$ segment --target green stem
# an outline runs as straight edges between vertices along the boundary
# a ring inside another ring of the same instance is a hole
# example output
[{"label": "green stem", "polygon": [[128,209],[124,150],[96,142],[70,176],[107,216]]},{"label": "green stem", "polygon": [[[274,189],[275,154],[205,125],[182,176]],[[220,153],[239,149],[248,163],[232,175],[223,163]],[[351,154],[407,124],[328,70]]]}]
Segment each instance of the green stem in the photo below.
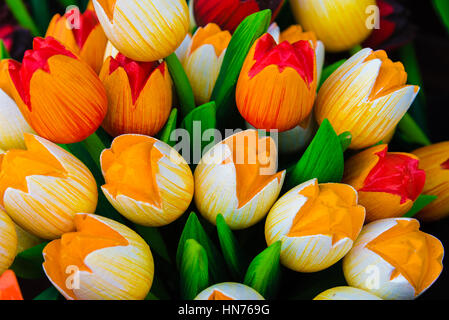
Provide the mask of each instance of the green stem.
[{"label": "green stem", "polygon": [[100,170],[101,172],[101,168],[100,157],[102,152],[107,148],[102,140],[97,133],[95,133],[89,137],[85,140],[82,143],[89,153],[97,166]]},{"label": "green stem", "polygon": [[427,146],[432,144],[430,140],[415,121],[410,114],[407,113],[399,123],[398,128],[404,135],[406,139],[410,142],[419,144]]},{"label": "green stem", "polygon": [[27,8],[23,2],[23,0],[5,0],[8,6],[16,19],[22,27],[30,30],[33,36],[40,36],[39,30],[36,25],[34,21],[30,15],[27,9]]}]

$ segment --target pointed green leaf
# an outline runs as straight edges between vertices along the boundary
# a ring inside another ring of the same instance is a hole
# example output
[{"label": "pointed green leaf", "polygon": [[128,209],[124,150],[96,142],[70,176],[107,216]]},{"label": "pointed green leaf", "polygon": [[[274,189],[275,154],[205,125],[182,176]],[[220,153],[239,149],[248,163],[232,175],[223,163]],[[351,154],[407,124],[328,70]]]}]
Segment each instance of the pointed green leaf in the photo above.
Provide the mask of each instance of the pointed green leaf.
[{"label": "pointed green leaf", "polygon": [[256,40],[267,31],[271,20],[271,10],[263,10],[247,17],[239,26],[236,30],[227,49],[221,70],[212,94],[211,100],[216,101],[217,107],[217,119],[220,121],[224,120],[229,114],[229,108],[234,104],[235,98],[235,88],[244,62],[248,53]]},{"label": "pointed green leaf", "polygon": [[192,300],[203,290],[207,288],[209,284],[208,263],[208,257],[205,250],[198,242],[193,239],[190,239],[185,242],[181,261],[180,276],[181,298],[185,300]]},{"label": "pointed green leaf", "polygon": [[5,46],[5,45],[2,39],[0,39],[0,60],[5,59],[9,59],[10,57],[10,56],[6,47]]},{"label": "pointed green leaf", "polygon": [[409,218],[413,217],[426,207],[428,205],[437,199],[437,196],[429,195],[420,195],[414,203],[414,204],[411,210],[406,214],[403,216]]},{"label": "pointed green leaf", "polygon": [[47,241],[36,246],[26,250],[18,254],[15,259],[12,266],[10,267],[16,274],[19,278],[30,279],[38,279],[44,277],[44,273],[42,267],[42,263],[44,262],[43,253],[42,255],[43,250],[48,243]]},{"label": "pointed green leaf", "polygon": [[281,247],[281,242],[278,241],[266,249],[251,262],[245,277],[244,284],[251,287],[257,291],[266,299],[273,299],[276,295],[280,281],[281,273],[280,257]]},{"label": "pointed green leaf", "polygon": [[140,226],[141,225],[135,225],[135,229],[139,235],[143,238],[150,247],[153,252],[157,254],[168,262],[172,262],[169,256],[168,249],[162,236],[159,230],[156,228]]},{"label": "pointed green leaf", "polygon": [[26,6],[23,1],[24,0],[5,0],[6,3],[9,7],[15,18],[20,25],[24,28],[30,30],[34,37],[35,36],[39,36],[40,34],[38,29],[34,21],[28,11]]},{"label": "pointed green leaf", "polygon": [[217,227],[218,235],[222,252],[229,270],[234,279],[239,282],[242,280],[245,274],[245,271],[248,266],[248,262],[247,258],[230,228],[226,223],[224,218],[220,213],[217,217]]},{"label": "pointed green leaf", "polygon": [[319,183],[336,182],[340,182],[343,176],[344,168],[344,154],[340,140],[329,121],[326,118],[321,125],[316,135],[297,165],[288,172],[287,177],[286,185],[289,189],[314,178],[318,179]]},{"label": "pointed green leaf", "polygon": [[449,34],[449,0],[433,0],[433,4],[443,23],[446,28],[446,29]]},{"label": "pointed green leaf", "polygon": [[159,134],[158,139],[166,143],[172,147],[177,143],[175,141],[171,141],[171,135],[173,131],[177,129],[178,109],[174,108],[171,113],[167,122],[165,126]]},{"label": "pointed green leaf", "polygon": [[339,136],[339,137],[343,152],[345,152],[349,147],[352,141],[352,134],[349,132],[345,132],[340,135]]},{"label": "pointed green leaf", "polygon": [[189,239],[195,239],[205,250],[207,254],[209,262],[209,274],[212,281],[216,283],[222,281],[226,278],[225,267],[225,263],[223,258],[216,247],[210,239],[203,228],[195,213],[191,213],[191,214],[187,221],[183,231],[181,237],[178,247],[177,254],[177,263],[178,269],[180,269],[183,255],[184,251],[185,242]]},{"label": "pointed green leaf", "polygon": [[62,296],[56,288],[52,286],[52,287],[49,288],[45,290],[33,299],[34,300],[39,300],[50,301],[59,300],[63,298]]},{"label": "pointed green leaf", "polygon": [[432,145],[430,140],[415,121],[409,113],[407,113],[400,122],[398,126],[398,129],[402,137],[405,141],[410,143],[414,143],[425,146]]}]

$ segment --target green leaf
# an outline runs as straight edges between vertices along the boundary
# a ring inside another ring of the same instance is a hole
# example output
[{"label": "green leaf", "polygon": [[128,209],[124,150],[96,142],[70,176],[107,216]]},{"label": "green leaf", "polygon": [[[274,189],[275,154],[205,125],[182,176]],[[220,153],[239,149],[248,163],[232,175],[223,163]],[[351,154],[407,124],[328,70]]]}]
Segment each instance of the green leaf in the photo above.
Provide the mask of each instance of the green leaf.
[{"label": "green leaf", "polygon": [[345,132],[340,135],[339,136],[339,137],[343,152],[345,152],[349,147],[352,141],[352,134],[349,132]]},{"label": "green leaf", "polygon": [[171,141],[171,135],[174,130],[176,130],[177,126],[178,110],[174,108],[171,113],[167,122],[165,126],[161,131],[158,136],[158,139],[166,143],[172,147],[177,143],[175,141]]},{"label": "green leaf", "polygon": [[157,296],[150,292],[149,292],[147,296],[144,300],[150,300],[155,301],[160,300]]},{"label": "green leaf", "polygon": [[193,91],[191,85],[183,67],[181,63],[177,57],[175,53],[173,53],[165,59],[177,93],[179,99],[180,107],[180,113],[184,116],[188,114],[196,108],[195,100]]},{"label": "green leaf", "polygon": [[176,257],[178,269],[180,269],[184,252],[185,242],[189,239],[195,239],[205,250],[207,254],[209,262],[209,274],[211,279],[215,284],[226,279],[225,267],[225,263],[223,258],[216,247],[210,239],[203,228],[196,214],[192,212],[187,221],[181,236],[179,243]]},{"label": "green leaf", "polygon": [[10,269],[14,271],[19,278],[30,279],[37,279],[45,277],[42,267],[44,260],[42,252],[48,242],[45,242],[26,250],[18,254],[15,259]]},{"label": "green leaf", "polygon": [[220,244],[222,251],[224,257],[229,270],[234,279],[239,282],[242,280],[245,274],[245,271],[248,266],[247,258],[230,228],[226,223],[224,218],[220,213],[216,219],[218,235]]},{"label": "green leaf", "polygon": [[6,47],[5,46],[5,45],[2,39],[0,39],[0,60],[5,59],[9,59],[10,57],[10,56]]},{"label": "green leaf", "polygon": [[20,25],[24,28],[30,30],[33,36],[40,36],[39,30],[38,29],[34,21],[30,15],[23,1],[24,0],[5,0],[6,3],[9,7],[15,18]]},{"label": "green leaf", "polygon": [[271,10],[263,10],[247,17],[237,28],[231,40],[226,52],[221,70],[212,94],[211,100],[216,101],[217,109],[217,119],[220,121],[224,120],[229,114],[229,109],[234,105],[235,99],[235,88],[242,68],[247,55],[256,40],[267,31],[271,20]]},{"label": "green leaf", "polygon": [[409,113],[407,113],[400,122],[398,126],[398,129],[402,137],[405,141],[410,143],[414,143],[425,146],[432,145],[430,140],[415,121]]},{"label": "green leaf", "polygon": [[323,69],[323,70],[319,86],[318,87],[318,91],[324,83],[329,77],[334,72],[347,61],[346,59],[342,59],[342,60],[336,62],[330,65]]},{"label": "green leaf", "polygon": [[160,232],[157,228],[146,227],[138,225],[134,225],[137,232],[147,243],[150,247],[152,251],[156,253],[168,262],[172,262],[169,256],[168,249]]},{"label": "green leaf", "polygon": [[449,33],[449,0],[433,0],[433,4],[435,9],[439,15],[448,33]]},{"label": "green leaf", "polygon": [[39,28],[41,34],[45,34],[48,26],[51,19],[50,14],[51,10],[49,8],[48,4],[48,0],[30,0],[30,6],[34,17]]},{"label": "green leaf", "polygon": [[279,286],[281,274],[280,256],[281,250],[281,242],[278,241],[266,249],[251,262],[245,277],[244,284],[251,287],[257,291],[266,299],[271,299],[275,297]]},{"label": "green leaf", "polygon": [[49,288],[45,290],[33,299],[33,300],[37,300],[52,301],[59,300],[63,298],[62,296],[56,288],[52,286],[52,287]]},{"label": "green leaf", "polygon": [[208,287],[209,283],[208,258],[206,251],[195,239],[188,239],[185,243],[182,258],[181,260],[180,275],[181,298],[185,300],[192,300],[202,291]]},{"label": "green leaf", "polygon": [[343,176],[344,168],[344,154],[340,140],[329,121],[326,118],[321,125],[316,135],[304,154],[296,166],[288,171],[286,185],[288,190],[300,184],[315,178],[321,183],[334,182],[340,182]]},{"label": "green leaf", "polygon": [[420,195],[414,203],[414,204],[411,210],[406,214],[403,216],[409,218],[413,217],[426,207],[428,205],[437,199],[437,196],[429,195]]},{"label": "green leaf", "polygon": [[189,133],[190,140],[191,146],[191,154],[195,156],[199,157],[199,159],[190,159],[192,163],[197,163],[201,160],[201,156],[206,147],[214,145],[215,137],[213,136],[208,140],[205,138],[203,138],[204,134],[207,130],[216,128],[216,106],[214,100],[201,106],[197,108],[188,114],[185,118],[182,123],[182,128],[186,129]]}]

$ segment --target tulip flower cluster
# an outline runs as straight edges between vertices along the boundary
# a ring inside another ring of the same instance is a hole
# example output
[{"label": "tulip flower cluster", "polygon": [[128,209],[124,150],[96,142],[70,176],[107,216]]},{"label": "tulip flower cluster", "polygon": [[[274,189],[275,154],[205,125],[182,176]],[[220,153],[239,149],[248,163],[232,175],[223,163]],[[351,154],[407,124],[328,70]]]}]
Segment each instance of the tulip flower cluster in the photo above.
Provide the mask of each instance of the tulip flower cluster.
[{"label": "tulip flower cluster", "polygon": [[[381,3],[383,18],[392,16],[384,0],[269,0],[91,0],[85,12],[70,6],[64,15],[56,13],[20,61],[8,58],[1,45],[0,80],[0,300],[20,300],[30,295],[20,279],[47,278],[48,292],[66,300],[140,300],[163,297],[202,300],[269,300],[280,296],[279,285],[287,283],[316,300],[359,300],[416,299],[432,286],[443,272],[444,243],[427,232],[429,223],[449,217],[449,142],[431,143],[408,112],[421,90],[401,62],[393,62],[386,51],[362,47],[362,43],[380,43],[387,38],[374,26],[380,17],[375,5]],[[346,283],[329,282],[327,288],[306,288],[296,282],[330,268],[339,270]],[[290,14],[293,24],[287,26],[276,18]],[[334,64],[335,57],[348,58]],[[248,256],[263,247],[259,255]]]}]

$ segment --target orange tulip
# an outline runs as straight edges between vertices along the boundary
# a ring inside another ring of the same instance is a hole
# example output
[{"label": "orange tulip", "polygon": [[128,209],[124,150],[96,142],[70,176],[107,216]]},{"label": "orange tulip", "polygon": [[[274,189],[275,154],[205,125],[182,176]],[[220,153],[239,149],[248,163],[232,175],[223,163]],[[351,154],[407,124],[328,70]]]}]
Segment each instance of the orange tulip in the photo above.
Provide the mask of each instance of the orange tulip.
[{"label": "orange tulip", "polygon": [[119,53],[116,58],[109,57],[106,61],[100,74],[100,77],[105,87],[109,103],[109,108],[108,113],[103,123],[104,128],[111,136],[118,136],[122,134],[140,134],[152,136],[158,133],[164,126],[170,114],[172,107],[172,83],[170,75],[165,62],[161,63],[157,62],[137,62],[130,59]]},{"label": "orange tulip", "polygon": [[75,143],[84,140],[95,132],[105,117],[107,110],[107,100],[105,90],[97,75],[87,64],[53,38],[49,37],[44,39],[35,37],[34,44],[34,49],[26,52],[22,64],[11,60],[8,61],[8,75],[12,96],[27,121],[36,132],[41,136],[56,143]]},{"label": "orange tulip", "polygon": [[16,277],[14,272],[11,270],[7,270],[1,275],[0,276],[0,301],[3,300],[23,300],[23,297]]},{"label": "orange tulip", "polygon": [[[53,37],[59,41],[69,50],[77,54],[94,69],[97,74],[100,70],[103,63],[103,58],[107,43],[107,39],[105,34],[94,11],[88,10],[81,14],[80,14],[78,9],[73,9],[63,16],[56,14],[51,21],[47,30],[46,37],[50,36]],[[79,21],[76,21],[75,15],[79,15]],[[68,25],[73,22],[74,23],[79,23],[79,25]]]},{"label": "orange tulip", "polygon": [[419,159],[415,155],[404,153],[388,152],[388,145],[379,145],[368,149],[352,157],[346,162],[343,182],[352,185],[359,193],[360,204],[366,208],[367,214],[366,218],[367,222],[385,218],[401,217],[411,209],[415,201],[422,192],[426,178],[425,172],[419,169]]},{"label": "orange tulip", "polygon": [[449,216],[449,141],[444,142],[424,147],[414,151],[413,153],[420,158],[420,168],[426,172],[426,181],[423,192],[424,194],[437,196],[438,198],[433,202],[424,208],[416,217],[425,221],[435,221]]},{"label": "orange tulip", "polygon": [[317,75],[315,52],[309,41],[301,41],[291,44],[285,41],[278,45],[270,34],[265,34],[254,44],[247,57],[238,80],[236,95],[236,102],[241,115],[254,127],[258,129],[276,129],[282,132],[292,129],[298,125],[310,115],[316,95]]}]

